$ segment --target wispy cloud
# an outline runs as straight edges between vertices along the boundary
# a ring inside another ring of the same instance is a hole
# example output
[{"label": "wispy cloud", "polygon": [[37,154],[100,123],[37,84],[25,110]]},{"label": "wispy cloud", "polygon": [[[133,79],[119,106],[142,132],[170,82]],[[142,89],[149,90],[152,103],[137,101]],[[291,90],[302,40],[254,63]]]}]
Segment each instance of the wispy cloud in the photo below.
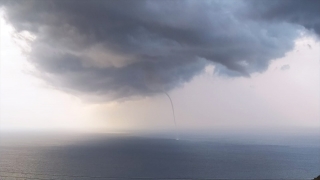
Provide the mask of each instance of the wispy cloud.
[{"label": "wispy cloud", "polygon": [[279,69],[284,70],[289,70],[290,69],[290,65],[287,64],[280,67],[282,68]]}]

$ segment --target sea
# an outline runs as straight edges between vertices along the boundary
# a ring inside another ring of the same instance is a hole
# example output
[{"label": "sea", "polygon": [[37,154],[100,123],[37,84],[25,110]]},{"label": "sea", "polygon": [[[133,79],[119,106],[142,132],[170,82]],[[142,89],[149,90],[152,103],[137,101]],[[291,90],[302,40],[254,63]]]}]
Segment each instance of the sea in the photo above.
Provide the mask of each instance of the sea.
[{"label": "sea", "polygon": [[83,136],[54,135],[48,136],[36,135],[22,136],[2,135],[0,143],[0,180],[30,179],[75,180],[110,179],[199,179],[253,179],[258,180],[275,179],[306,179],[311,180],[320,174],[320,147],[308,146],[272,145],[264,144],[260,145],[254,144],[222,142],[199,140],[147,137],[112,134],[113,135]]}]

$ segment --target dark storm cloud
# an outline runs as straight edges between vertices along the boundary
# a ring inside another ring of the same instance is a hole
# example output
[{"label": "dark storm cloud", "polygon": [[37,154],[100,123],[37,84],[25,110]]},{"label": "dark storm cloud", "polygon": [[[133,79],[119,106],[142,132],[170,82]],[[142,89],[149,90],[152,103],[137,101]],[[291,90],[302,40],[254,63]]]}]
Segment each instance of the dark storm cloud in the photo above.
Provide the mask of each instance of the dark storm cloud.
[{"label": "dark storm cloud", "polygon": [[[298,26],[291,23],[296,21],[291,20],[286,23],[265,21],[273,18],[268,15],[268,10],[253,2],[229,1],[129,1],[97,1],[66,1],[54,0],[26,1],[9,1],[5,3],[7,20],[19,31],[29,31],[38,37],[31,44],[32,50],[29,54],[29,60],[39,69],[40,76],[59,89],[90,95],[107,96],[112,99],[126,98],[133,96],[145,96],[153,93],[171,89],[191,79],[197,74],[201,72],[206,64],[211,62],[217,64],[217,73],[230,76],[245,76],[249,77],[252,72],[264,72],[272,59],[279,58],[293,48],[293,43],[298,35]],[[244,16],[243,11],[255,14],[255,7],[263,9],[263,18]],[[277,7],[277,3],[272,2],[269,8]]]},{"label": "dark storm cloud", "polygon": [[253,15],[258,18],[264,19],[276,22],[288,22],[297,24],[302,26],[309,30],[314,31],[319,37],[320,33],[320,0],[260,0],[258,1],[251,1],[248,5],[248,9],[252,9],[249,13],[249,17]]}]

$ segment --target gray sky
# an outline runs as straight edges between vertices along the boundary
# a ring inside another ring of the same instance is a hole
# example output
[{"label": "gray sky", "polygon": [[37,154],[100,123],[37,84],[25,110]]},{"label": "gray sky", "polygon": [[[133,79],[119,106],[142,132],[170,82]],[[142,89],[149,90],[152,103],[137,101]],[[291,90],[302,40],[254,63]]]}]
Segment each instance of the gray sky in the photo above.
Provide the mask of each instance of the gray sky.
[{"label": "gray sky", "polygon": [[169,130],[173,128],[170,105],[162,91],[168,91],[174,102],[179,128],[199,130],[224,129],[228,130],[258,128],[264,129],[319,128],[319,65],[320,5],[318,1],[153,1],[37,1],[3,1],[1,33],[1,64],[1,123],[10,128],[57,128],[115,130],[140,129]]}]

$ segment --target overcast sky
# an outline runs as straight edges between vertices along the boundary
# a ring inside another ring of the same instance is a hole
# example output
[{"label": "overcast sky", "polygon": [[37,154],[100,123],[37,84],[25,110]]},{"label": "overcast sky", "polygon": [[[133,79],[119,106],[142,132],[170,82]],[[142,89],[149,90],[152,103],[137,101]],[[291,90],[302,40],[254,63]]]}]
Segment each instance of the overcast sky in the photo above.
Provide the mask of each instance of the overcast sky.
[{"label": "overcast sky", "polygon": [[315,1],[171,1],[72,1],[35,1],[2,1],[1,24],[1,129],[60,129],[90,131],[160,130],[172,131],[174,127],[170,102],[163,92],[168,92],[174,103],[177,123],[180,130],[207,131],[219,130],[226,131],[259,129],[268,130],[320,129],[319,108],[320,12],[320,1]]}]

